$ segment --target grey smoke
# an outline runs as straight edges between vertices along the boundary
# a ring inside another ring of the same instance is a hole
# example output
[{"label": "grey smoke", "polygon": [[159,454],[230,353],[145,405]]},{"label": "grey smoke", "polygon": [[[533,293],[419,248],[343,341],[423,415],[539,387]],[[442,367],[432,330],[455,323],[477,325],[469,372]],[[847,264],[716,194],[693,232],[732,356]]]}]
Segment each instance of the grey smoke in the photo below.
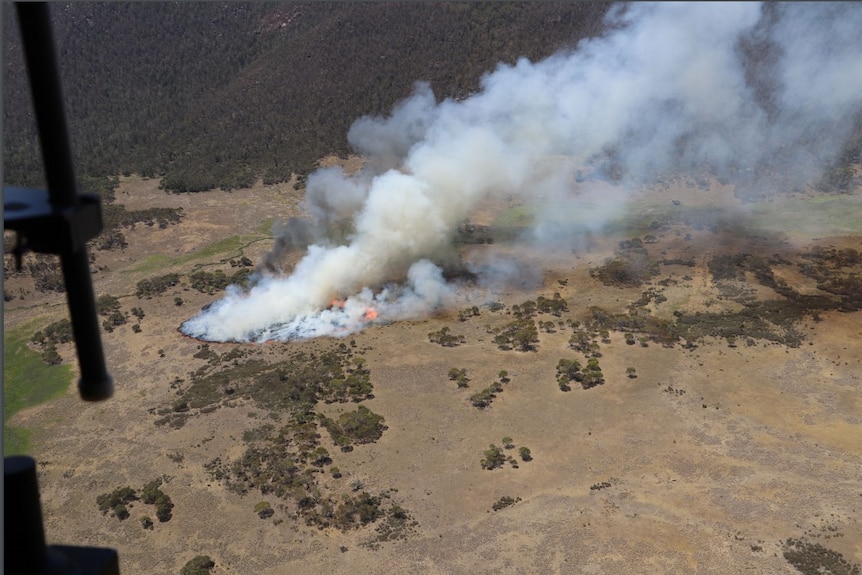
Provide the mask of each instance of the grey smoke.
[{"label": "grey smoke", "polygon": [[[428,260],[450,241],[453,232],[485,198],[510,199],[538,206],[534,238],[551,243],[577,226],[596,230],[625,207],[625,191],[657,175],[683,170],[707,173],[741,187],[792,187],[816,181],[825,165],[839,154],[858,119],[862,100],[862,10],[859,4],[633,3],[609,11],[606,33],[537,63],[522,59],[513,65],[501,64],[482,78],[480,91],[462,101],[437,100],[424,82],[388,116],[359,118],[347,135],[357,153],[384,158],[392,168],[369,168],[352,177],[339,169],[323,169],[309,177],[306,205],[310,220],[296,237],[313,238],[305,256],[287,276],[266,276],[247,294],[232,292],[181,327],[185,333],[204,339],[245,341],[317,335],[363,328],[363,310],[372,305],[390,319],[424,313],[454,297]],[[349,222],[349,236],[336,243],[320,236],[330,222]],[[489,261],[474,266],[485,279],[505,274],[505,267]],[[349,299],[344,309],[326,309],[335,297]]]}]

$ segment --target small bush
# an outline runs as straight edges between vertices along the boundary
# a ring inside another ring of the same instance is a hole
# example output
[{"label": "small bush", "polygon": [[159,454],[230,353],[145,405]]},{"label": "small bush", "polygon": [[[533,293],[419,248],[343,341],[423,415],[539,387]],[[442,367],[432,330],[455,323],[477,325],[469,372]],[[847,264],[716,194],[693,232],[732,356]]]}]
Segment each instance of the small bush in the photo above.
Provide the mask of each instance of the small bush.
[{"label": "small bush", "polygon": [[208,575],[215,566],[214,561],[209,556],[199,555],[188,561],[182,569],[179,575]]}]

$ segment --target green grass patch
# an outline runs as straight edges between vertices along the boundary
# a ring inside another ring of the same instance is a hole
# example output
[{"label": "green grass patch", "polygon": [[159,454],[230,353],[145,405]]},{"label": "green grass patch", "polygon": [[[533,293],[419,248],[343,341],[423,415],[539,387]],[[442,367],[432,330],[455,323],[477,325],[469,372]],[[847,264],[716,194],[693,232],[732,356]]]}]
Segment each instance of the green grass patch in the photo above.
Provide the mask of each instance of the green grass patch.
[{"label": "green grass patch", "polygon": [[3,379],[4,407],[4,455],[26,452],[28,447],[30,431],[24,429],[10,428],[6,423],[14,414],[23,409],[34,406],[64,394],[73,378],[71,365],[59,365],[49,366],[42,361],[38,353],[28,348],[27,343],[35,330],[34,323],[6,332],[4,342],[4,375]]},{"label": "green grass patch", "polygon": [[3,434],[3,446],[4,456],[21,455],[27,455],[29,451],[29,447],[31,431],[28,429],[8,426],[4,425]]},{"label": "green grass patch", "polygon": [[212,243],[197,251],[173,258],[162,255],[153,255],[146,258],[128,271],[135,273],[142,272],[151,273],[172,267],[186,265],[193,262],[198,264],[213,263],[205,260],[218,259],[222,261],[241,257],[245,248],[257,242],[270,240],[271,236],[262,237],[258,235],[236,235]]},{"label": "green grass patch", "polygon": [[163,255],[152,255],[143,260],[132,269],[127,271],[151,273],[162,270],[177,262],[173,259]]},{"label": "green grass patch", "polygon": [[272,235],[272,228],[276,218],[266,218],[255,230],[256,233],[269,237],[273,236]]}]

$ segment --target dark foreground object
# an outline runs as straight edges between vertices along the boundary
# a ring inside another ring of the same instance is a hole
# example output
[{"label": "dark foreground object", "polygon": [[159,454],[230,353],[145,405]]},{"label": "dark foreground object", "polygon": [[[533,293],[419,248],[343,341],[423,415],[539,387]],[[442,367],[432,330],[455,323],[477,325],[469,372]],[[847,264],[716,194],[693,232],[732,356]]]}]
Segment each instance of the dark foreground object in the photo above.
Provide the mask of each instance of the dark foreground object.
[{"label": "dark foreground object", "polygon": [[8,575],[119,575],[118,552],[108,548],[82,547],[59,545],[46,546],[43,526],[35,460],[27,456],[12,456],[4,458],[4,571]]}]

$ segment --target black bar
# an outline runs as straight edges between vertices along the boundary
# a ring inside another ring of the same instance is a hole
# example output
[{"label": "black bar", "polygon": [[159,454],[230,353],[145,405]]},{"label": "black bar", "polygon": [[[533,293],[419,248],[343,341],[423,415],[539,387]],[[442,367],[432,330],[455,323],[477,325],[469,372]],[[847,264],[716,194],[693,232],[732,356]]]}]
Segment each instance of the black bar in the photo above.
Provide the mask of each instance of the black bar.
[{"label": "black bar", "polygon": [[60,81],[48,5],[41,2],[18,2],[16,6],[37,123],[48,188],[52,204],[63,206],[74,205],[77,201],[77,193]]},{"label": "black bar", "polygon": [[98,317],[89,270],[88,254],[85,247],[77,251],[61,255],[61,264],[65,285],[81,375],[78,384],[80,396],[84,401],[100,401],[110,398],[113,394],[113,381],[106,369],[99,330]]},{"label": "black bar", "polygon": [[5,573],[42,573],[48,562],[48,557],[43,527],[35,461],[31,457],[23,456],[4,457],[4,546],[5,550],[4,569]]},{"label": "black bar", "polygon": [[116,551],[108,548],[55,545],[47,546],[44,533],[40,498],[35,460],[28,456],[9,456],[4,458],[4,561],[3,574],[8,575],[119,575],[119,560]]},{"label": "black bar", "polygon": [[[78,205],[78,197],[66,122],[58,68],[56,60],[48,4],[23,2],[16,4],[44,163],[50,203],[58,209]],[[106,370],[96,310],[86,245],[75,248],[70,243],[70,248],[60,255],[80,370],[79,389],[82,399],[90,401],[105,400],[113,395],[113,382]]]}]

